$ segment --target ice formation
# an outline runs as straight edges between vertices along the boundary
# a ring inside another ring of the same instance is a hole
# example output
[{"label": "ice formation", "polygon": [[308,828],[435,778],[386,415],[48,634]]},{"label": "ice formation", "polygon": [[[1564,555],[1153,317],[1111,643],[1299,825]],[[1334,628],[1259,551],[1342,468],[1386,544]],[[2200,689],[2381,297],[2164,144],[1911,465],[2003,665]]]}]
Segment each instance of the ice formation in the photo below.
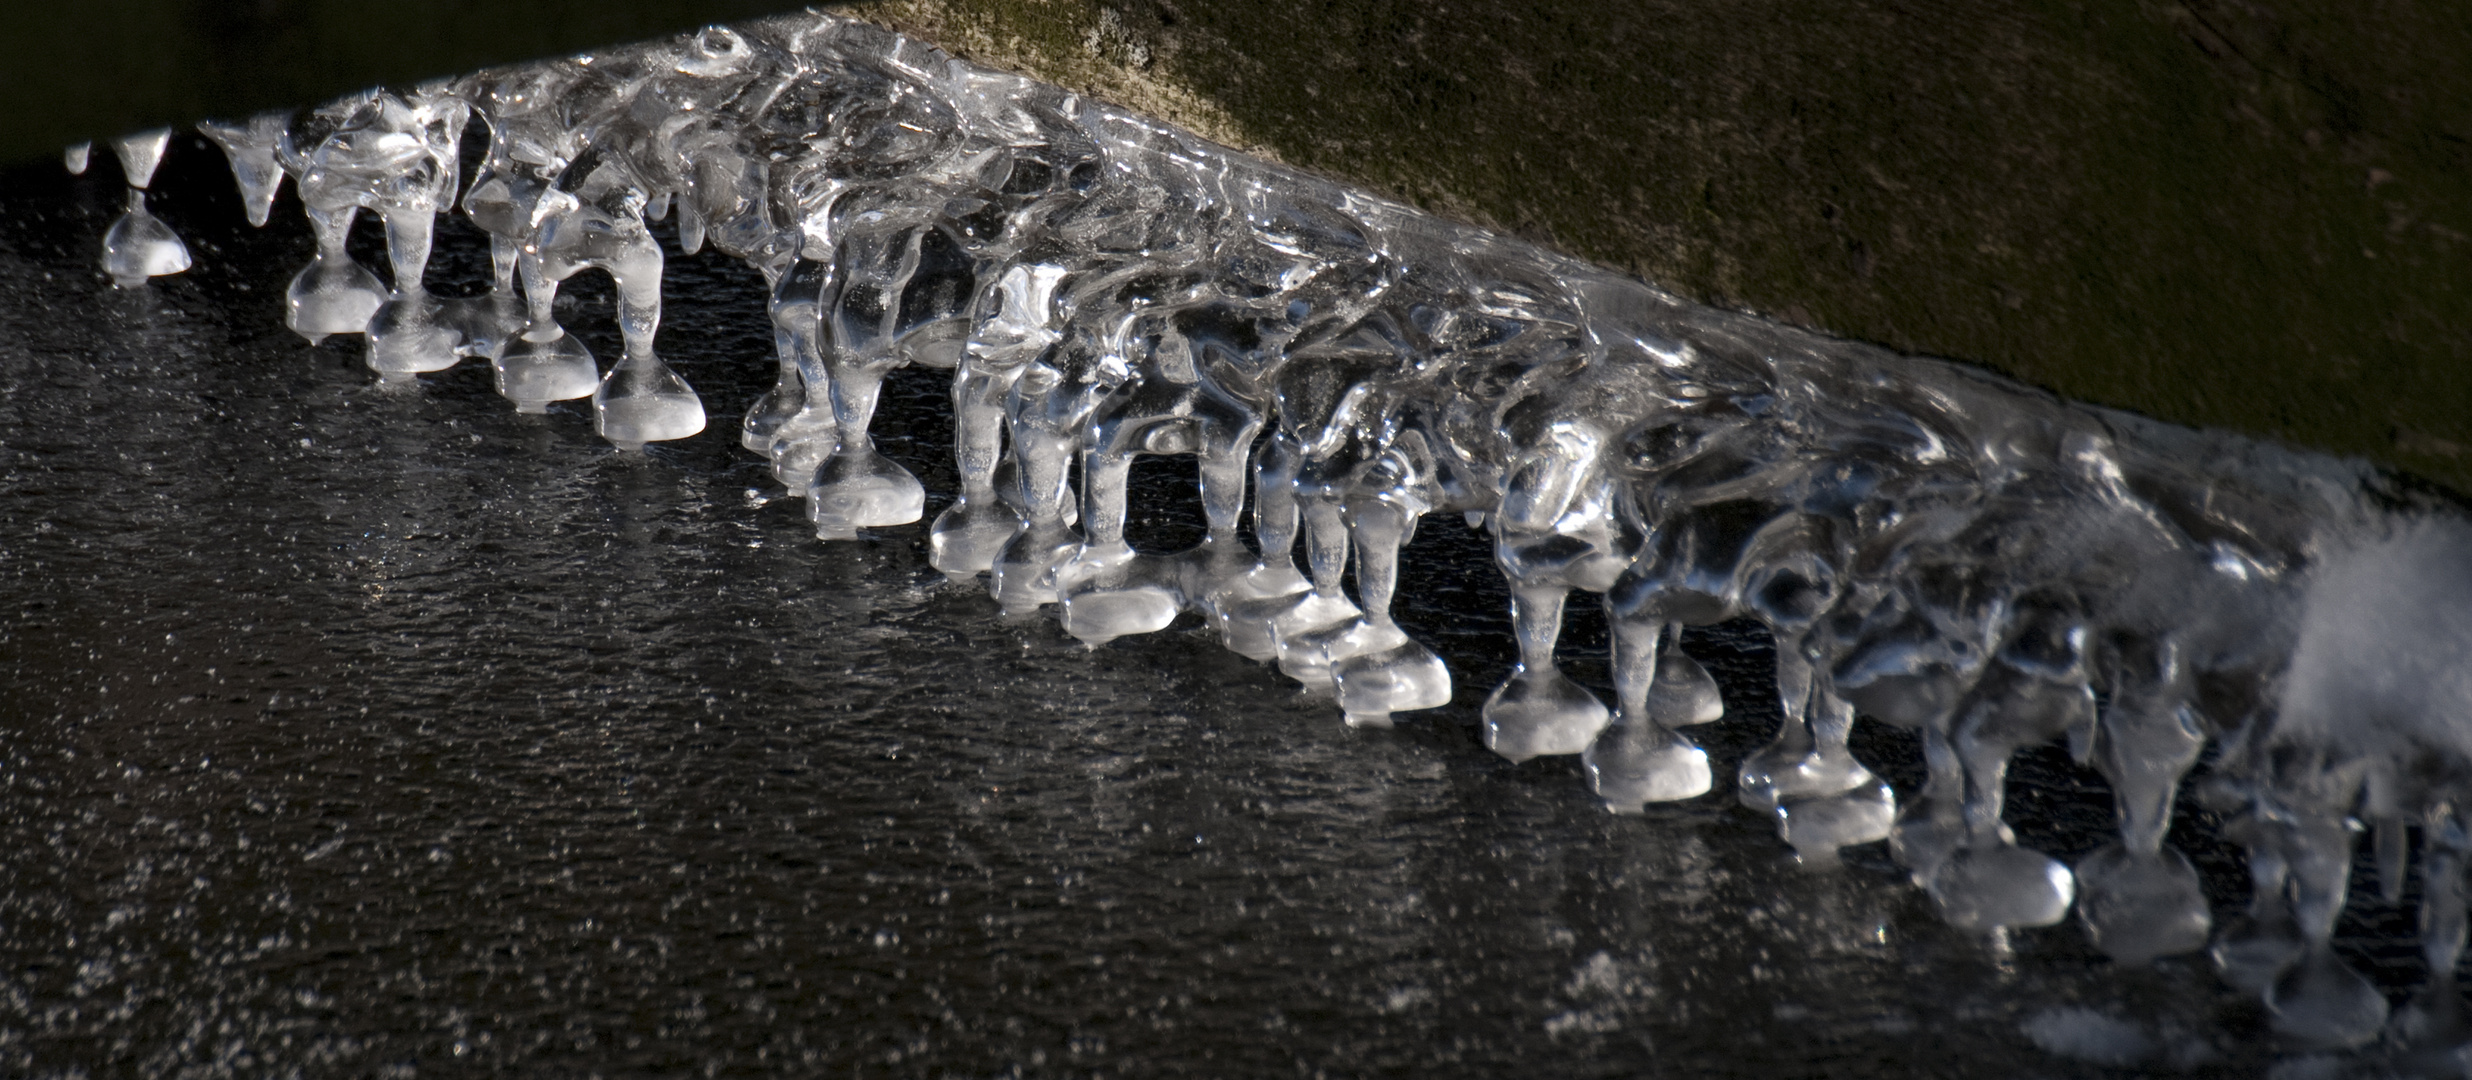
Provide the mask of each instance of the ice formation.
[{"label": "ice formation", "polygon": [[[1712,791],[1710,759],[1683,731],[1724,713],[1710,675],[1678,648],[1679,628],[1748,616],[1774,633],[1783,730],[1741,765],[1733,789],[1809,859],[1882,838],[1953,925],[1980,931],[2053,924],[2075,909],[2096,944],[2127,963],[2209,948],[2228,979],[2262,994],[2281,1032],[2314,1045],[2357,1046],[2386,1034],[2419,1053],[2451,1053],[2472,1039],[2455,997],[2472,783],[2472,530],[2400,498],[2366,468],[2081,406],[1949,363],[1905,357],[1694,304],[1595,267],[1238,154],[1170,127],[850,21],[811,13],[203,127],[227,152],[255,223],[290,176],[318,240],[285,299],[288,325],[308,339],[363,333],[370,367],[391,382],[485,356],[518,410],[590,396],[598,432],[625,451],[703,430],[703,403],[656,355],[664,255],[645,224],[674,212],[683,246],[745,259],[769,281],[780,377],[739,429],[829,540],[922,518],[923,485],[868,435],[881,379],[901,364],[951,369],[961,490],[929,528],[934,565],[1018,614],[1046,608],[1093,645],[1198,613],[1238,652],[1333,693],[1350,725],[1450,702],[1452,673],[1389,616],[1398,553],[1427,514],[1487,529],[1511,589],[1520,663],[1482,706],[1485,744],[1509,759],[1580,753],[1596,792],[1618,813]],[[2327,948],[2363,820],[2394,893],[2419,843],[2430,988],[2401,1015]],[[2063,737],[2115,792],[2120,839],[2069,866],[2018,844],[2003,820],[2004,772],[2019,748]],[[2218,928],[2189,861],[2166,841],[2176,791],[2211,743],[2220,749],[2201,791],[2248,849],[2256,896],[2246,914]],[[1143,555],[1125,542],[1127,468],[1137,455],[1198,455],[1208,539],[1179,555]],[[134,186],[105,263],[123,285],[184,268],[188,258],[137,195],[165,142],[161,131],[116,142]],[[473,300],[435,299],[422,288],[433,222],[456,204],[493,239],[494,287]],[[625,352],[606,369],[550,316],[559,282],[588,269],[614,279]],[[1573,590],[1599,594],[1615,630],[1610,704],[1556,667],[1561,613]],[[1847,750],[1856,715],[1920,731],[1930,781],[1908,805]],[[363,209],[385,225],[390,281],[351,260],[343,238]],[[468,122],[488,135],[478,175],[458,175]],[[1258,552],[1238,529],[1249,503]]]},{"label": "ice formation", "polygon": [[[191,266],[191,255],[176,234],[146,209],[145,192],[168,145],[170,129],[157,129],[117,138],[112,144],[127,181],[126,212],[105,232],[102,265],[117,287],[140,286],[152,277],[182,273]],[[90,144],[80,144],[67,150],[64,161],[73,174],[85,172],[91,151]]]}]

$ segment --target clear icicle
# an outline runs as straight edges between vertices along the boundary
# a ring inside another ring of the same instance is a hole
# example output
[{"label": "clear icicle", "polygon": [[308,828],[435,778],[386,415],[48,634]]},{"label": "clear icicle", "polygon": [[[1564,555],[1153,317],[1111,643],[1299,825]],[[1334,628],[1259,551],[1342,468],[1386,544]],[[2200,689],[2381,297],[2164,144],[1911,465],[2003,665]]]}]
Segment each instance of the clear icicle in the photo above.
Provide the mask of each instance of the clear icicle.
[{"label": "clear icicle", "polygon": [[[126,212],[108,229],[103,241],[103,267],[116,286],[127,288],[142,285],[150,278],[182,273],[191,267],[191,255],[176,233],[148,211],[144,195],[165,151],[170,135],[169,129],[158,129],[113,140],[113,148],[123,167],[128,186]],[[83,154],[72,157],[72,172],[83,172]]]},{"label": "clear icicle", "polygon": [[[1347,722],[1368,727],[1453,700],[1450,670],[1390,616],[1400,563],[1424,514],[1457,515],[1487,531],[1510,588],[1519,664],[1480,708],[1486,744],[1508,759],[1580,753],[1598,796],[1621,813],[1717,788],[1708,754],[1677,730],[1726,714],[1706,671],[1679,649],[1684,628],[1749,617],[1775,642],[1780,730],[1734,772],[1734,795],[1814,864],[1880,838],[1955,925],[1991,933],[2079,916],[2097,945],[2124,963],[2208,947],[2227,981],[2261,994],[2279,1032],[2311,1045],[2358,1046],[2385,1030],[2385,1000],[2330,950],[2358,818],[2374,821],[2389,895],[2411,868],[2400,823],[2419,823],[2430,990],[2396,1018],[2395,1038],[2418,1054],[2453,1054],[2467,1036],[2450,970],[2464,941],[2462,807],[2472,799],[2472,526],[2356,465],[2064,402],[1980,373],[1696,306],[1638,281],[1228,151],[1170,127],[847,20],[809,12],[396,92],[372,91],[299,114],[202,128],[226,150],[255,222],[290,174],[316,234],[316,255],[287,291],[287,323],[307,339],[366,332],[371,366],[391,382],[483,355],[519,411],[590,395],[600,433],[626,450],[703,431],[703,402],[655,353],[665,259],[646,222],[674,212],[683,248],[744,260],[767,281],[776,381],[737,430],[829,539],[918,522],[927,500],[917,472],[875,446],[873,405],[887,372],[909,365],[951,371],[959,491],[927,531],[933,565],[1021,615],[1051,604],[1066,630],[1094,645],[1201,615],[1231,649],[1333,695]],[[2121,836],[2071,867],[2019,844],[2005,819],[2010,757],[2060,738],[2112,783]],[[2252,903],[2219,929],[2167,832],[2182,779],[2210,744],[2219,750],[2203,795],[2249,852]],[[1148,555],[1126,542],[1127,471],[1143,455],[1197,456],[1208,539],[1189,552]],[[488,296],[432,298],[423,283],[434,216],[454,204],[464,122],[482,121],[490,145],[459,205],[492,239]],[[107,262],[123,284],[186,267],[187,255],[142,205],[165,132],[115,141],[134,188]],[[605,375],[552,311],[560,282],[586,269],[612,276],[624,351]],[[1613,707],[1557,664],[1565,605],[1596,593],[1614,629]],[[1848,749],[1857,716],[1918,731],[1929,781],[1904,802]],[[385,226],[392,289],[344,251],[361,210]]]}]

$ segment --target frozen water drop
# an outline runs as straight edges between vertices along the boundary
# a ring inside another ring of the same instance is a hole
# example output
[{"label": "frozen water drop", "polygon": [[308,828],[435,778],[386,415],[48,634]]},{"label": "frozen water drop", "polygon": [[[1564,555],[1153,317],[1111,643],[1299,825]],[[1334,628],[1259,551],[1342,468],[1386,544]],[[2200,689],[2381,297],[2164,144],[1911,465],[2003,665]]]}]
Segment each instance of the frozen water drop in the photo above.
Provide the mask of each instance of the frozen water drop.
[{"label": "frozen water drop", "polygon": [[371,271],[342,255],[331,259],[321,254],[291,280],[286,293],[286,324],[314,345],[329,335],[363,333],[386,299],[386,291]]},{"label": "frozen water drop", "polygon": [[952,577],[967,578],[991,570],[999,551],[1024,525],[1020,515],[990,492],[976,498],[965,496],[940,513],[930,529],[930,564]]},{"label": "frozen water drop", "polygon": [[1656,681],[1647,704],[1649,715],[1665,726],[1676,727],[1713,723],[1724,717],[1725,709],[1715,681],[1698,661],[1678,651],[1659,656]]},{"label": "frozen water drop", "polygon": [[624,357],[616,363],[592,393],[596,433],[624,451],[640,450],[647,443],[690,438],[705,429],[706,416],[700,399],[685,380],[657,358],[647,353]]},{"label": "frozen water drop", "polygon": [[916,522],[924,515],[925,487],[907,469],[867,447],[838,451],[818,468],[813,484],[806,489],[809,515],[822,539],[845,539],[855,536],[857,530],[897,526]]},{"label": "frozen water drop", "polygon": [[1947,922],[1960,929],[1982,932],[2005,928],[2048,926],[2064,919],[2076,894],[2071,870],[2047,856],[2002,840],[1961,847],[1942,862],[1926,887]]},{"label": "frozen water drop", "polygon": [[1583,753],[1612,718],[1604,704],[1592,693],[1552,667],[1535,673],[1520,667],[1488,699],[1482,709],[1485,745],[1496,753],[1516,763],[1540,756]]},{"label": "frozen water drop", "polygon": [[602,376],[592,355],[579,338],[552,325],[550,335],[541,340],[529,333],[517,335],[493,364],[497,391],[524,414],[546,413],[548,403],[590,397],[598,390]]},{"label": "frozen water drop", "polygon": [[1795,849],[1802,860],[1817,866],[1833,865],[1839,849],[1886,839],[1896,818],[1897,804],[1893,789],[1884,782],[1873,781],[1842,793],[1787,799],[1775,807],[1780,837]]},{"label": "frozen water drop", "polygon": [[1332,673],[1343,715],[1351,726],[1390,726],[1393,714],[1443,707],[1452,701],[1453,685],[1447,666],[1429,648],[1394,631],[1366,643],[1363,650],[1333,663]]},{"label": "frozen water drop", "polygon": [[1705,750],[1656,723],[1640,724],[1616,724],[1604,729],[1582,754],[1594,790],[1616,813],[1639,813],[1647,803],[1678,801],[1704,795],[1713,788],[1713,774]]},{"label": "frozen water drop", "polygon": [[2141,964],[2154,958],[2198,951],[2206,946],[2213,924],[2195,869],[2181,853],[2168,847],[2153,855],[2138,855],[2122,845],[2112,843],[2083,858],[2074,869],[2078,890],[2077,910],[2096,946],[2122,964]]},{"label": "frozen water drop", "polygon": [[373,312],[366,325],[367,365],[383,379],[400,380],[453,367],[460,359],[461,334],[447,321],[445,308],[425,292],[417,291],[385,301]]},{"label": "frozen water drop", "polygon": [[2265,998],[2275,1032],[2304,1045],[2321,1048],[2352,1048],[2375,1040],[2387,1024],[2388,1008],[2385,998],[2377,988],[2326,948],[2313,948],[2268,989]]},{"label": "frozen water drop", "polygon": [[117,286],[125,288],[143,285],[149,278],[182,273],[191,267],[191,258],[186,246],[168,226],[147,211],[140,191],[131,189],[127,211],[108,230],[104,239],[103,268]]}]

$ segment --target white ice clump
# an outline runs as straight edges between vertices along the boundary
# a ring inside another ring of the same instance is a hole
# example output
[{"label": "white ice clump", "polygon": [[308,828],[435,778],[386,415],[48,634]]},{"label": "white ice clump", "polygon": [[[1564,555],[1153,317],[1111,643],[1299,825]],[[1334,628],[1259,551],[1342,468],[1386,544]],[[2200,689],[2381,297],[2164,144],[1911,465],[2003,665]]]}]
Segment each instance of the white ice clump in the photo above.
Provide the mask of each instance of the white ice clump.
[{"label": "white ice clump", "polygon": [[[483,355],[518,410],[590,396],[600,434],[626,450],[702,431],[701,400],[655,353],[664,254],[646,224],[674,212],[683,247],[743,258],[768,281],[779,376],[739,429],[827,539],[920,521],[925,488],[869,437],[880,382],[903,364],[951,370],[961,490],[928,529],[934,565],[958,581],[981,577],[1004,611],[1053,610],[1067,632],[1094,645],[1196,613],[1234,650],[1333,694],[1352,725],[1451,702],[1451,672],[1389,615],[1399,555],[1426,514],[1462,517],[1488,532],[1510,588],[1520,662],[1481,707],[1484,743],[1509,759],[1580,753],[1595,791],[1618,813],[1715,789],[1709,756],[1681,730],[1724,714],[1713,680],[1679,645],[1682,628],[1748,617],[1774,635],[1782,730],[1737,769],[1732,790],[1808,859],[1883,838],[1952,924],[1986,932],[2081,917],[2094,943],[2125,963],[2209,947],[2228,978],[2263,995],[2281,1032],[2307,1044],[2354,1047],[2382,1034],[2436,1055],[2472,1042],[2455,996],[2472,761],[2472,530],[2404,498],[2363,467],[2071,404],[1985,374],[1709,309],[1583,263],[1256,160],[1059,88],[970,66],[915,40],[809,13],[341,101],[291,117],[213,126],[258,221],[285,173],[297,184],[319,243],[286,299],[289,324],[308,339],[362,332],[380,379],[400,382]],[[2430,988],[2391,1024],[2382,997],[2329,950],[2359,819],[2371,822],[2396,896],[2418,826]],[[2005,770],[2019,749],[2062,738],[2112,784],[2121,838],[2069,865],[2019,844],[2005,820]],[[2189,860],[2165,842],[2180,782],[2211,743],[2223,750],[2203,791],[2248,849],[2257,891],[2247,915],[2218,933]],[[1178,555],[1144,555],[1125,542],[1128,466],[1140,455],[1196,455],[1208,539]],[[492,239],[496,276],[486,297],[440,301],[421,287],[434,216],[457,203]],[[550,317],[558,282],[586,269],[614,279],[625,352],[606,370]],[[1597,594],[1613,625],[1613,701],[1572,680],[1555,662],[1563,608],[1573,591]],[[1919,732],[1930,780],[1909,805],[1847,749],[1857,715]],[[345,230],[362,209],[386,225],[392,287],[344,253]],[[468,186],[457,173],[465,122],[480,121],[489,146]]]},{"label": "white ice clump", "polygon": [[2420,830],[2423,949],[2432,977],[2396,1024],[2421,1049],[2452,1049],[2472,1038],[2455,986],[2455,967],[2465,942],[2465,859],[2472,846],[2466,796],[2472,779],[2472,564],[2472,527],[2452,518],[2392,521],[2370,534],[2345,537],[2325,551],[2300,591],[2297,635],[2273,713],[2234,735],[2208,795],[2242,816],[2235,821],[2250,849],[2254,891],[2247,918],[2215,946],[2228,974],[2261,990],[2280,1027],[2316,1042],[2346,1046],[2371,1038],[2389,1021],[2385,995],[2333,954],[2329,941],[2346,898],[2355,831],[2364,820],[2376,839],[2381,884],[2390,902],[2404,891],[2407,826]]}]

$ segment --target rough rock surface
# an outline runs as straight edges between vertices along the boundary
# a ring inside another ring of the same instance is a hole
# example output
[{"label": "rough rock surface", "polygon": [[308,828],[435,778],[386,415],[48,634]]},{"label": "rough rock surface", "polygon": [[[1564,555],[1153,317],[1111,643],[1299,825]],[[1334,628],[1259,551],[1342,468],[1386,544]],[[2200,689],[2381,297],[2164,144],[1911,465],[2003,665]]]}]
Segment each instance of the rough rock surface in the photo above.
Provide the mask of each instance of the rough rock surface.
[{"label": "rough rock surface", "polygon": [[1858,0],[1600,4],[1589,0],[1336,0],[1299,4],[1178,0],[874,0],[851,10],[927,37],[974,60],[1024,71],[1166,117],[1240,147],[1376,188],[1430,209],[1531,237],[1707,300],[1902,349],[1975,360],[2063,393],[2184,423],[2224,425],[2369,458],[2461,488],[2472,487],[2472,7],[2422,0],[2353,5],[2316,0],[2102,4],[2048,0],[1991,6]]}]

